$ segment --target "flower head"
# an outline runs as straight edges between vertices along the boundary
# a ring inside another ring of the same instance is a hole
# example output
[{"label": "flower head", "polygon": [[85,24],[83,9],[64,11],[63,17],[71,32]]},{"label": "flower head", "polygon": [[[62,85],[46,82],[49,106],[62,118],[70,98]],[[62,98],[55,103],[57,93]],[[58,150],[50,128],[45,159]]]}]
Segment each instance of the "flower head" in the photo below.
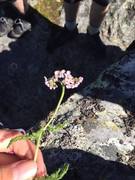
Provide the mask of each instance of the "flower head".
[{"label": "flower head", "polygon": [[51,89],[52,91],[52,89],[56,89],[58,86],[57,87],[57,82],[55,78],[53,77],[49,79],[46,78],[48,77],[44,77],[45,81],[45,85]]},{"label": "flower head", "polygon": [[47,77],[43,77],[45,78],[45,85],[49,87],[52,91],[52,89],[56,89],[58,87],[57,83],[61,83],[63,85],[68,89],[72,89],[78,87],[83,80],[83,77],[74,77],[72,76],[70,71],[69,70],[65,71],[67,70],[59,70],[55,71],[53,76],[51,78],[47,79]]}]

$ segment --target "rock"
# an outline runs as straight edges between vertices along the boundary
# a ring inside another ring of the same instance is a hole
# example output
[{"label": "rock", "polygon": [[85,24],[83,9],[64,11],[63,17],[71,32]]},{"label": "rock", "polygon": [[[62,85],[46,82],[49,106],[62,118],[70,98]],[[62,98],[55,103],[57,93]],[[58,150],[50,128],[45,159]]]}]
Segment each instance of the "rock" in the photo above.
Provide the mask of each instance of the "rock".
[{"label": "rock", "polygon": [[[107,14],[102,25],[101,32],[102,38],[105,44],[111,44],[119,46],[123,49],[125,50],[132,42],[135,38],[135,5],[134,0],[112,0],[112,3],[111,3]],[[89,14],[90,10],[91,0],[86,0],[82,2],[81,3],[80,8],[78,14],[77,21],[80,34],[81,33],[86,33],[87,28],[89,21]],[[63,25],[64,23],[64,12],[62,11],[61,19],[60,20],[60,24]]]},{"label": "rock", "polygon": [[[59,152],[62,151],[63,157],[61,157],[61,160],[66,157],[70,155],[66,152],[77,149],[81,151],[77,153],[77,157],[72,156],[72,152],[71,154],[72,160],[66,160],[71,164],[71,168],[75,169],[74,165],[75,163],[77,168],[81,167],[77,163],[81,158],[82,152],[87,152],[95,156],[101,157],[105,160],[113,161],[118,162],[122,162],[123,164],[130,165],[130,156],[134,150],[135,142],[135,118],[134,114],[135,100],[135,77],[134,73],[135,65],[135,49],[124,54],[118,62],[102,72],[98,79],[90,85],[86,87],[83,91],[78,94],[73,95],[61,106],[56,122],[59,123],[67,122],[67,127],[66,127],[58,133],[48,135],[45,142],[42,145],[48,148],[62,148],[58,151],[56,150],[52,151],[52,152],[57,151],[53,155],[49,152],[50,156],[55,158],[54,164],[57,164],[57,162],[63,162],[56,158],[59,156]],[[124,180],[120,175],[116,175],[116,178],[113,172],[109,179],[114,178]],[[127,175],[126,179],[131,179],[135,178],[135,174],[132,177]],[[87,162],[86,162],[81,166],[86,166]],[[98,163],[95,163],[95,167],[96,167]],[[76,170],[76,174],[80,172]],[[83,175],[83,177],[79,179],[85,179]],[[95,179],[98,179],[95,174]],[[107,173],[110,173],[109,169]]]},{"label": "rock", "polygon": [[114,44],[119,46],[123,49],[126,49],[129,45],[135,38],[135,4],[133,0],[113,0],[111,4],[107,15],[104,22],[103,23],[102,29],[103,37],[104,37]]},{"label": "rock", "polygon": [[116,180],[133,180],[135,176],[135,170],[132,168],[120,163],[112,161],[107,161],[102,158],[101,158],[90,153],[88,153],[78,149],[60,149],[62,148],[57,149],[53,148],[54,149],[48,149],[44,151],[45,159],[46,164],[47,164],[49,174],[53,171],[59,167],[65,162],[69,163],[70,164],[70,168],[67,174],[63,179],[64,180],[89,180],[87,179],[93,180],[97,180],[102,179],[111,180],[115,179]]}]

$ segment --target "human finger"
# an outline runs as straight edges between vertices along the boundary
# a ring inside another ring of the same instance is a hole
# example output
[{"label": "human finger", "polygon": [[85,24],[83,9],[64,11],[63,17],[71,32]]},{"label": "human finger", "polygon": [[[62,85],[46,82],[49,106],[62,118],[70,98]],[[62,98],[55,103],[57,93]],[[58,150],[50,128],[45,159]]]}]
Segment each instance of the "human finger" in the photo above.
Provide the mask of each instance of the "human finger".
[{"label": "human finger", "polygon": [[18,160],[21,160],[19,157],[13,154],[4,153],[0,153],[0,166],[4,165],[2,166],[7,165],[20,161]]},{"label": "human finger", "polygon": [[[29,140],[20,140],[11,144],[9,148],[7,148],[8,145],[11,139],[17,136],[23,135],[21,133],[16,130],[0,130],[0,152],[14,153],[16,155],[21,159],[27,159],[32,160],[34,159],[35,151],[35,145]],[[37,175],[39,176],[46,175],[47,173],[46,167],[44,163],[42,154],[40,150],[38,151],[37,160],[37,164],[38,168]]]},{"label": "human finger", "polygon": [[33,179],[35,176],[37,171],[37,167],[36,163],[35,163],[32,161],[27,161],[23,160],[21,161],[20,161],[16,163],[14,163],[10,165],[4,166],[0,166],[0,180],[24,180]]},{"label": "human finger", "polygon": [[[24,141],[25,140],[21,140],[16,142],[15,142],[9,147],[11,152],[12,152],[22,159],[28,159],[32,160],[34,159],[35,151],[36,147],[35,146],[30,140]],[[36,163],[37,163],[37,168],[38,168],[37,172],[37,176],[43,176],[47,174],[46,166],[45,165],[42,154],[40,148],[38,151]]]},{"label": "human finger", "polygon": [[23,135],[18,131],[16,130],[3,129],[1,130],[0,131],[0,152],[7,152],[10,150],[8,149],[7,148],[11,139],[17,136]]}]

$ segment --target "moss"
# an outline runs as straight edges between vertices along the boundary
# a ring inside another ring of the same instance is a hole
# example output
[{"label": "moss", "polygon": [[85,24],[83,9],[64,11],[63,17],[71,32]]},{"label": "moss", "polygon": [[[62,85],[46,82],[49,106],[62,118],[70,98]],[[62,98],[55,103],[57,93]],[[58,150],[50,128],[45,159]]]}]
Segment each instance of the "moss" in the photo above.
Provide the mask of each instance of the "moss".
[{"label": "moss", "polygon": [[39,0],[37,5],[35,7],[36,11],[37,9],[39,13],[40,12],[43,16],[47,18],[54,23],[59,23],[60,10],[62,5],[62,0]]}]

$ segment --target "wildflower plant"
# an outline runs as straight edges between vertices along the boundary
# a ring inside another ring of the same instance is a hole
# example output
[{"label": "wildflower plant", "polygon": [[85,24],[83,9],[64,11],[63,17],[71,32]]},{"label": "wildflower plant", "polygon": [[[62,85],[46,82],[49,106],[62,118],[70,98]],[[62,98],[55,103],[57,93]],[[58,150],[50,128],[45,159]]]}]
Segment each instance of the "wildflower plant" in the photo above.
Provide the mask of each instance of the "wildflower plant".
[{"label": "wildflower plant", "polygon": [[[45,85],[51,90],[54,90],[59,87],[60,84],[61,88],[61,95],[55,110],[54,112],[44,127],[42,127],[38,130],[36,132],[28,133],[24,135],[13,138],[10,142],[9,146],[14,142],[20,140],[24,140],[29,139],[36,142],[36,148],[34,158],[34,162],[38,161],[37,160],[38,151],[43,135],[45,135],[46,131],[51,131],[55,132],[55,128],[54,129],[52,123],[56,116],[62,102],[65,94],[65,89],[72,89],[76,88],[82,83],[83,79],[83,77],[74,77],[72,76],[70,71],[62,70],[58,70],[56,71],[55,71],[53,76],[50,78],[44,77],[45,81]],[[37,178],[35,179],[44,180],[58,180],[62,179],[65,174],[67,173],[69,166],[68,164],[64,164],[64,166],[49,176],[45,177]],[[63,128],[64,125],[57,125],[56,128],[60,129]],[[58,128],[59,127],[61,128]]]}]

